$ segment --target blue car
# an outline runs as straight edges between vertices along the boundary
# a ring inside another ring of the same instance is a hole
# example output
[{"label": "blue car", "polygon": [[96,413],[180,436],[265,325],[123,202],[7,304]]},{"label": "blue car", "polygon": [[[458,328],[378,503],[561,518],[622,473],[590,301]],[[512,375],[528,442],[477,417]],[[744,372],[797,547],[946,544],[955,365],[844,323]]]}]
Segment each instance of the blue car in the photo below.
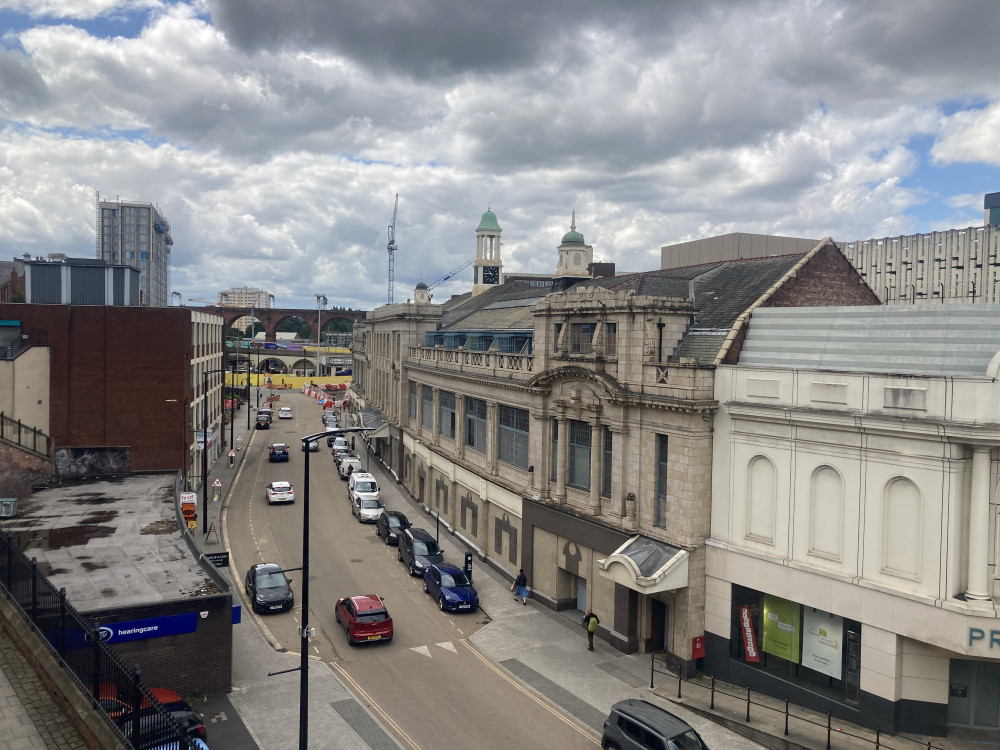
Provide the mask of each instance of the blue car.
[{"label": "blue car", "polygon": [[459,567],[445,563],[429,564],[424,576],[423,591],[437,598],[439,608],[443,611],[477,611],[479,604],[478,594],[465,572]]}]

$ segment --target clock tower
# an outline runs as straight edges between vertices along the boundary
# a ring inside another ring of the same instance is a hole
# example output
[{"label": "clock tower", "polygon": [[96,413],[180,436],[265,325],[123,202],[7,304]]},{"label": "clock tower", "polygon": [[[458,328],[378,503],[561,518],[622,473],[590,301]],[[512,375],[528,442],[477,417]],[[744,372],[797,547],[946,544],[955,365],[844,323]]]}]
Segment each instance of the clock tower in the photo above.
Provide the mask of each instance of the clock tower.
[{"label": "clock tower", "polygon": [[502,231],[495,215],[490,209],[482,215],[480,223],[476,231],[477,242],[474,266],[474,277],[473,296],[480,294],[491,287],[498,286],[502,283],[502,262],[500,256],[500,235]]}]

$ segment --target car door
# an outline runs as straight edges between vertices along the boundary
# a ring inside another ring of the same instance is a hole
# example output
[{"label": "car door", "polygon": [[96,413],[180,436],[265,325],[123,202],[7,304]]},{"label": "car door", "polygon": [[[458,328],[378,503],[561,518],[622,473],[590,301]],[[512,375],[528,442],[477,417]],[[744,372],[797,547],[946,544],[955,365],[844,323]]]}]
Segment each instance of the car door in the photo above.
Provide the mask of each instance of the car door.
[{"label": "car door", "polygon": [[427,573],[428,587],[428,591],[435,599],[441,595],[441,579],[440,572],[435,567]]}]

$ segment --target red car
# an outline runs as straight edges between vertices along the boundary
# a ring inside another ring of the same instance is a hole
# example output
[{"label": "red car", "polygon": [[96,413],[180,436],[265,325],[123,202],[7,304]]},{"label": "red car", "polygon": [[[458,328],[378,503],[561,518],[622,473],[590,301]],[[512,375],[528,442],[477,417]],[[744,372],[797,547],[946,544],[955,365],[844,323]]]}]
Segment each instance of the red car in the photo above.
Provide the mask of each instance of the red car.
[{"label": "red car", "polygon": [[[125,697],[120,696],[116,685],[111,683],[100,683],[96,698],[110,717],[115,718],[121,717],[131,711],[131,707]],[[180,695],[172,689],[152,687],[146,689],[162,704],[168,704],[181,701]],[[151,704],[144,697],[139,705],[141,709],[149,708]],[[93,696],[94,691],[91,685],[87,691]]]},{"label": "red car", "polygon": [[393,623],[382,598],[376,595],[359,595],[338,599],[335,609],[335,618],[344,628],[348,638],[349,645],[366,642],[379,641],[390,641],[393,636]]}]

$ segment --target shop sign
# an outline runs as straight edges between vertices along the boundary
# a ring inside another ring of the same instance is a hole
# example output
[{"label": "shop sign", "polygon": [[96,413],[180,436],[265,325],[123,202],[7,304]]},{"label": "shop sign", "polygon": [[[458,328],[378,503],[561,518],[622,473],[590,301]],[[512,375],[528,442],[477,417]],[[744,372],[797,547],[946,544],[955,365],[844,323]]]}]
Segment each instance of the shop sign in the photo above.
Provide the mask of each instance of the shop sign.
[{"label": "shop sign", "polygon": [[801,608],[799,604],[774,596],[765,594],[764,601],[763,636],[762,651],[783,658],[794,663],[800,663],[799,643],[799,636],[801,616]]},{"label": "shop sign", "polygon": [[970,648],[980,641],[985,641],[988,634],[989,640],[989,648],[1000,647],[1000,630],[990,630],[988,633],[980,628],[969,628],[969,644]]},{"label": "shop sign", "polygon": [[838,680],[841,679],[843,618],[817,609],[806,607],[804,610],[802,648],[802,665]]},{"label": "shop sign", "polygon": [[746,658],[746,662],[758,663],[760,660],[757,649],[749,605],[744,605],[740,607],[740,622]]}]

